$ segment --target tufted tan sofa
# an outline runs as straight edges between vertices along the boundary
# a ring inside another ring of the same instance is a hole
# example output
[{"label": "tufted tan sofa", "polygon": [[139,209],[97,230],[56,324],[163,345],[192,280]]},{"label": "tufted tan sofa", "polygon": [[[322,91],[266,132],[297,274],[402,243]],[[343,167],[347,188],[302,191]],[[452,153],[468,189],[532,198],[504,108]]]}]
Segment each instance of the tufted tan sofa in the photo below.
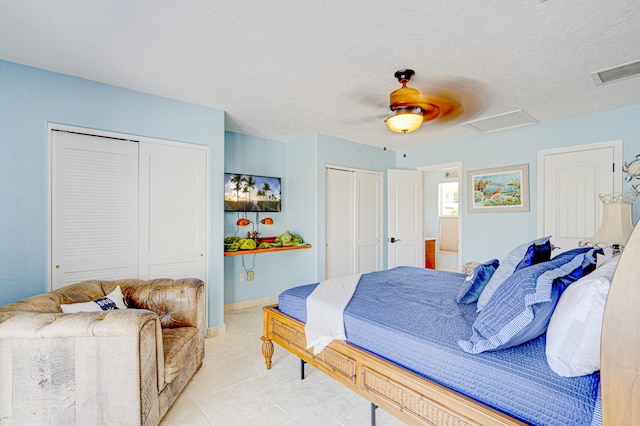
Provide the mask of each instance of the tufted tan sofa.
[{"label": "tufted tan sofa", "polygon": [[[115,281],[86,281],[0,307],[0,424],[71,425],[157,425],[202,363],[204,352],[205,318],[204,283],[196,279],[159,279],[147,281],[130,279]],[[66,314],[61,312],[60,305],[95,300],[112,292],[119,284],[130,309]]]}]

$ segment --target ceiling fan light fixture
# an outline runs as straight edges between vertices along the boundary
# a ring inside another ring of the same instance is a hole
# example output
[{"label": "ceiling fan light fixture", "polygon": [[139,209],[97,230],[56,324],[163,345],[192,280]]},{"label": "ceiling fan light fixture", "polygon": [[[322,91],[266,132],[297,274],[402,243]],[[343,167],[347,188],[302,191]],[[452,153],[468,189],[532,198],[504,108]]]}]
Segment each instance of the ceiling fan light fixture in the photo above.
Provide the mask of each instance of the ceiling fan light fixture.
[{"label": "ceiling fan light fixture", "polygon": [[423,122],[423,116],[421,108],[400,108],[395,111],[395,114],[387,118],[385,121],[390,130],[395,132],[404,133],[411,132],[419,129]]},{"label": "ceiling fan light fixture", "polygon": [[402,86],[390,93],[389,106],[394,115],[386,119],[385,122],[391,131],[401,133],[411,132],[419,129],[424,122],[447,117],[453,118],[460,114],[462,110],[462,105],[457,101],[440,96],[423,97],[418,89],[408,87],[407,84],[415,73],[412,69],[404,69],[398,71],[394,74],[398,81]]}]

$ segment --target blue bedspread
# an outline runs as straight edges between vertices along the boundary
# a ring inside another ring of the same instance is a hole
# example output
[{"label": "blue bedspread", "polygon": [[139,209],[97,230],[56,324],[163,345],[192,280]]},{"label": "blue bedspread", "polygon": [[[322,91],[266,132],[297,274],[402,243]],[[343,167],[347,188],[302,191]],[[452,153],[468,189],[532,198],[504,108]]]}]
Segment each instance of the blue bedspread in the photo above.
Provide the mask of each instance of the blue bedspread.
[{"label": "blue bedspread", "polygon": [[[351,301],[345,311],[345,327],[348,342],[363,348],[432,380],[528,423],[543,425],[590,425],[598,396],[599,374],[570,378],[560,377],[549,368],[546,361],[544,336],[514,348],[474,355],[466,353],[458,346],[457,340],[470,338],[472,324],[476,318],[475,305],[457,304],[454,298],[467,275],[412,267],[400,267],[363,275]],[[279,296],[279,309],[284,313],[304,322],[306,321],[306,297],[315,289],[316,283],[287,290]]]}]

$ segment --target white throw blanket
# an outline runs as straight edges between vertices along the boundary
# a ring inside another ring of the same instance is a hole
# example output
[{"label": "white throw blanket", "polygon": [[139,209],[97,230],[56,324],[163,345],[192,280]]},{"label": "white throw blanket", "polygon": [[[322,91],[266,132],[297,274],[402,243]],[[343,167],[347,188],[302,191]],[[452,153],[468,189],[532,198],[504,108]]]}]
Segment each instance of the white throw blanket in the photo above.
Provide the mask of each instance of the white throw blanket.
[{"label": "white throw blanket", "polygon": [[307,349],[314,347],[314,354],[318,354],[333,340],[346,340],[343,312],[353,295],[362,274],[343,277],[322,281],[306,299],[307,317],[305,331],[307,342]]}]

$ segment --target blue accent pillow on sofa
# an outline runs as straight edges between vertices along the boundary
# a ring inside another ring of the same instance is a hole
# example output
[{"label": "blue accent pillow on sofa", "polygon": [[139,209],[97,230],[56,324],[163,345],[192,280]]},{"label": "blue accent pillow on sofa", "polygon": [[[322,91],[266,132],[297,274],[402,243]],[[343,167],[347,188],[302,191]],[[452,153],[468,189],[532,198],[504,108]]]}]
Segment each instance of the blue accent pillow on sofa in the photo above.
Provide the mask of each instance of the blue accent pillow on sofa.
[{"label": "blue accent pillow on sofa", "polygon": [[551,250],[550,235],[521,245],[515,248],[502,259],[498,268],[481,294],[477,303],[477,308],[478,312],[484,308],[491,297],[500,285],[510,276],[516,271],[534,264],[549,260]]},{"label": "blue accent pillow on sofa", "polygon": [[474,354],[492,350],[497,350],[519,345],[537,337],[545,332],[554,309],[563,290],[572,277],[581,276],[596,263],[596,253],[602,254],[602,249],[585,247],[564,253],[547,262],[543,262],[520,270],[511,275],[497,290],[486,306],[479,314],[472,326],[472,336],[467,340],[459,340],[458,344],[466,352]]},{"label": "blue accent pillow on sofa", "polygon": [[493,259],[475,267],[465,280],[462,285],[456,299],[458,303],[469,304],[476,302],[487,284],[500,264],[499,263],[498,259]]}]

